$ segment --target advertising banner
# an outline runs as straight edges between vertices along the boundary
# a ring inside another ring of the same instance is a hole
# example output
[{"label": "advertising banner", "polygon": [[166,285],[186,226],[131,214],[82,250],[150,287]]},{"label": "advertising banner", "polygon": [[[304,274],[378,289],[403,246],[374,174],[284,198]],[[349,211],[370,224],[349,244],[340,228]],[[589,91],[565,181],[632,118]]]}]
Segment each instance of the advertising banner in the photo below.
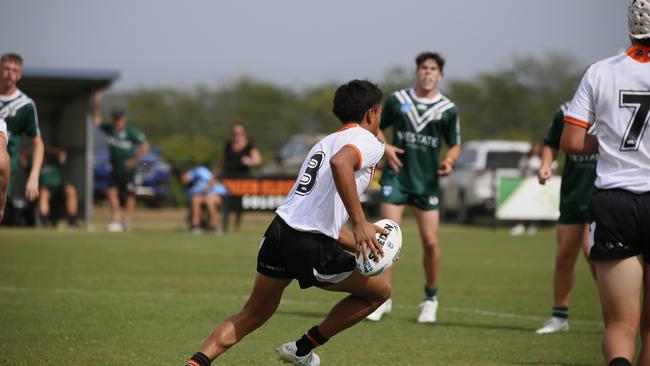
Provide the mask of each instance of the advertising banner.
[{"label": "advertising banner", "polygon": [[554,177],[548,180],[545,185],[539,184],[537,177],[504,178],[498,178],[497,185],[497,207],[495,213],[497,219],[506,220],[546,220],[553,221],[559,218],[559,208],[561,177]]}]

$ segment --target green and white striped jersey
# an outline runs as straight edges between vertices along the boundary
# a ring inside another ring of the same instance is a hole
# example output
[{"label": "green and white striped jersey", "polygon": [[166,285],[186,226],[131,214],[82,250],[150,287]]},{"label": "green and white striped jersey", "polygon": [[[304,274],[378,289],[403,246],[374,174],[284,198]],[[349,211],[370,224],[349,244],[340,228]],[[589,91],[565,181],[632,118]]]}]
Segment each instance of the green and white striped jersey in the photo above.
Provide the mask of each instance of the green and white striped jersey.
[{"label": "green and white striped jersey", "polygon": [[396,178],[404,191],[415,194],[437,195],[439,191],[438,174],[441,145],[443,140],[449,147],[460,144],[460,131],[458,111],[454,103],[440,93],[433,99],[420,98],[415,95],[415,88],[395,91],[386,101],[382,114],[380,125],[380,129],[384,130],[392,126],[393,130],[393,145],[405,150],[404,154],[399,155],[404,167],[398,172],[391,170],[389,166],[385,164],[381,180],[381,185],[389,185]]},{"label": "green and white striped jersey", "polygon": [[[596,168],[599,154],[595,154],[586,156],[566,154],[562,177],[560,201],[561,208],[581,207],[587,211],[590,197],[595,188]],[[565,114],[568,108],[568,103],[564,103],[556,113],[550,127],[544,140],[544,145],[548,146],[557,151],[560,151],[560,141],[564,125],[564,121]]]},{"label": "green and white striped jersey", "polygon": [[0,95],[0,115],[4,116],[7,125],[8,135],[8,152],[11,158],[11,174],[12,178],[8,188],[8,195],[12,194],[11,193],[13,178],[17,169],[21,142],[23,135],[30,137],[40,136],[40,132],[36,107],[32,99],[18,89],[15,92],[7,96]]}]

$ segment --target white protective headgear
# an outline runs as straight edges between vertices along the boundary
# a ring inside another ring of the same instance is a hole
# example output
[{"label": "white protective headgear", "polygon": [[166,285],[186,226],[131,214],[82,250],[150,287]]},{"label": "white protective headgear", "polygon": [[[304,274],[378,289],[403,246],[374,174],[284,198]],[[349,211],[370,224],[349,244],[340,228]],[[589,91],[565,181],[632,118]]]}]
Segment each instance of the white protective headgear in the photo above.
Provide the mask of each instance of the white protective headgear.
[{"label": "white protective headgear", "polygon": [[630,36],[636,39],[650,38],[650,0],[632,0],[628,10],[628,27]]}]

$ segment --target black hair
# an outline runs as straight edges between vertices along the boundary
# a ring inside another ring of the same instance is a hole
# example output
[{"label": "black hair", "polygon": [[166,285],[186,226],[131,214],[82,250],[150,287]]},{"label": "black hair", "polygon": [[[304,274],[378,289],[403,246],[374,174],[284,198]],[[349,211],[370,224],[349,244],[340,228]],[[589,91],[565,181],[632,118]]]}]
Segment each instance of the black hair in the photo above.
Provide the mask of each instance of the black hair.
[{"label": "black hair", "polygon": [[419,67],[425,61],[430,59],[434,60],[437,64],[442,74],[444,70],[445,60],[439,53],[438,53],[426,51],[421,53],[417,56],[415,60],[416,64],[416,67]]},{"label": "black hair", "polygon": [[378,86],[366,80],[360,80],[356,79],[342,85],[336,90],[333,101],[333,114],[343,123],[351,122],[353,121],[358,122],[363,120],[364,116],[368,110],[377,106],[381,101],[383,94]]}]

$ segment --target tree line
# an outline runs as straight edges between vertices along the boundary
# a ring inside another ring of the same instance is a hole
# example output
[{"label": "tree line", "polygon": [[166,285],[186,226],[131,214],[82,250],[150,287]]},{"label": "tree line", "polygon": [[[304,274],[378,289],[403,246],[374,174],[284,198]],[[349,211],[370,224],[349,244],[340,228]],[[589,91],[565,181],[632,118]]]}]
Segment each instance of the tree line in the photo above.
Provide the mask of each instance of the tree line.
[{"label": "tree line", "polygon": [[[300,133],[327,133],[336,129],[339,123],[331,112],[332,96],[339,83],[328,83],[308,87],[300,90],[246,77],[242,77],[228,84],[217,87],[198,86],[192,89],[152,88],[109,94],[104,107],[118,106],[125,107],[128,112],[129,123],[144,131],[152,145],[160,146],[165,158],[175,167],[187,167],[203,163],[213,164],[221,158],[225,141],[229,138],[231,124],[239,121],[246,125],[250,136],[267,160],[273,157],[290,135]],[[561,54],[549,54],[542,56],[517,56],[497,70],[482,73],[468,79],[444,79],[440,91],[457,104],[461,118],[461,129],[464,141],[475,139],[513,139],[533,141],[542,139],[559,105],[571,98],[583,70],[575,59]],[[414,70],[396,67],[386,72],[383,80],[375,80],[388,97],[392,91],[414,85]]]}]

